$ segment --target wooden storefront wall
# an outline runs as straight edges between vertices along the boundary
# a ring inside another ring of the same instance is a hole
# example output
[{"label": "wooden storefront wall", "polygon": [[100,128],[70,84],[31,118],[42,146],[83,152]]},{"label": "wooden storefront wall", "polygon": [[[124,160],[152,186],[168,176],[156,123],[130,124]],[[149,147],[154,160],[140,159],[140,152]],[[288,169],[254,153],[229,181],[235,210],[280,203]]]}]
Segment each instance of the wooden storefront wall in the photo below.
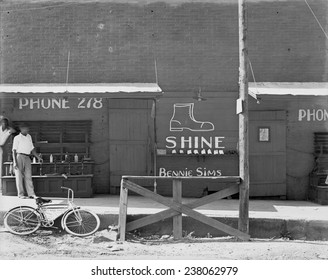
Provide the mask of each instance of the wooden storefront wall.
[{"label": "wooden storefront wall", "polygon": [[[233,92],[219,93],[201,93],[206,100],[200,101],[193,99],[194,94],[190,92],[182,93],[165,93],[163,97],[156,102],[156,115],[153,114],[152,101],[138,100],[131,100],[127,103],[105,99],[101,109],[83,109],[19,110],[17,106],[17,100],[8,99],[2,100],[2,113],[14,121],[36,121],[42,119],[43,121],[87,120],[92,121],[90,155],[95,160],[94,175],[94,185],[97,193],[117,193],[118,177],[121,173],[134,173],[140,175],[158,175],[160,167],[167,170],[192,169],[199,167],[203,170],[220,170],[221,174],[227,176],[238,175],[238,156],[232,152],[237,150],[238,122],[235,112],[235,102],[237,94]],[[278,196],[285,196],[289,199],[306,199],[309,185],[309,174],[314,167],[313,144],[313,138],[314,132],[326,132],[328,127],[324,119],[299,119],[300,110],[327,110],[327,99],[322,97],[307,97],[283,96],[277,97],[271,96],[262,98],[260,105],[251,98],[250,107],[251,112],[280,112],[278,117],[271,119],[275,125],[279,123],[278,148],[269,151],[279,158],[275,166],[284,167],[281,163],[285,153],[285,172],[279,171],[281,181],[273,181],[268,184],[268,191],[263,191],[261,184],[251,189],[251,195]],[[193,136],[191,132],[175,133],[170,131],[169,122],[172,116],[174,103],[195,103],[194,117],[200,121],[212,121],[216,130],[204,133],[204,137],[225,136],[223,143],[225,154],[216,156],[157,155],[156,163],[157,167],[155,173],[154,158],[154,146],[158,149],[166,149],[166,136]],[[191,183],[189,187],[184,190],[184,196],[202,196],[204,192],[219,189],[218,185]],[[127,158],[120,150],[127,152],[130,144],[134,145],[135,150],[142,151],[142,156],[131,153],[131,165],[122,170],[120,165],[116,165],[117,171],[109,166],[120,161],[120,156]],[[171,195],[171,187],[158,182],[158,193]],[[253,177],[264,175],[271,169],[267,167],[262,173],[256,169],[252,171]],[[132,125],[131,134],[122,132],[121,127],[128,126],[128,122]],[[253,139],[250,144],[252,149],[256,150]],[[260,127],[269,125],[269,123],[261,123]],[[258,126],[254,124],[256,135]],[[139,129],[134,129],[142,124]],[[282,116],[285,115],[285,121]]]}]

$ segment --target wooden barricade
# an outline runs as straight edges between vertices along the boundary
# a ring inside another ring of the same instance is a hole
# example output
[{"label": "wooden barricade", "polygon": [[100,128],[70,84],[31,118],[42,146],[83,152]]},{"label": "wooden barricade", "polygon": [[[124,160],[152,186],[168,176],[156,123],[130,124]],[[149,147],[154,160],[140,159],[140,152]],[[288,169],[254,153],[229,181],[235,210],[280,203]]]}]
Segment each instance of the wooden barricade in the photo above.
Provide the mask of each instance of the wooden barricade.
[{"label": "wooden barricade", "polygon": [[[119,218],[119,223],[118,240],[125,241],[125,236],[127,231],[131,231],[136,229],[168,218],[173,217],[173,233],[174,239],[182,239],[182,213],[205,224],[245,241],[249,240],[250,236],[246,233],[245,233],[198,212],[193,209],[232,195],[239,192],[240,177],[236,176],[206,177],[170,177],[148,176],[123,176],[121,182],[121,184]],[[170,208],[128,223],[126,223],[127,210],[128,206],[128,192],[129,190],[169,207]],[[182,181],[192,180],[190,179],[203,180],[216,180],[220,183],[224,183],[227,187],[227,188],[185,204],[182,203]],[[131,181],[134,179],[161,179],[172,180],[173,194],[173,199],[162,196],[147,189]]]}]

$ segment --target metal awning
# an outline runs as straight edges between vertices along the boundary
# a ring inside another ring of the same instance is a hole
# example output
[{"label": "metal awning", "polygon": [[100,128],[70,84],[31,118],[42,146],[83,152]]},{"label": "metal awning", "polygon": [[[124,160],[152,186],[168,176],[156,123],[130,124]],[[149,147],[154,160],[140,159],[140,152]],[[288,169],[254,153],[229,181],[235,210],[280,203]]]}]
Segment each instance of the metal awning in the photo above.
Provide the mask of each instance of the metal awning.
[{"label": "metal awning", "polygon": [[307,83],[299,82],[263,82],[259,83],[249,83],[249,94],[255,98],[258,96],[265,96],[269,95],[280,96],[290,95],[295,96],[328,96],[328,83],[317,83],[311,82]]},{"label": "metal awning", "polygon": [[90,97],[88,96],[111,98],[153,98],[162,94],[162,90],[157,83],[98,83],[96,84],[24,84],[0,84],[0,97],[14,98],[19,97],[32,97],[77,96]]}]

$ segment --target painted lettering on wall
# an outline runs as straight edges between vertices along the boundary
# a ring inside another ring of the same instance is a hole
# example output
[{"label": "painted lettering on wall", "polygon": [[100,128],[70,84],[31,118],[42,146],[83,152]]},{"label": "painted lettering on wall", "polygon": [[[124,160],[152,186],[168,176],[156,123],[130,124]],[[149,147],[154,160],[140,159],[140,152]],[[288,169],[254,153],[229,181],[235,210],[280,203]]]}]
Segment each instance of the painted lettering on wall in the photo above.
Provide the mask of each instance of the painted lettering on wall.
[{"label": "painted lettering on wall", "polygon": [[[189,154],[224,154],[225,145],[223,144],[225,136],[212,136],[215,128],[214,123],[203,119],[199,116],[195,116],[195,103],[177,103],[173,105],[173,112],[169,124],[170,135],[166,137],[166,149],[173,154],[177,153],[182,154],[184,153]],[[211,131],[211,136],[205,136]]]},{"label": "painted lettering on wall", "polygon": [[70,109],[74,108],[81,109],[100,109],[103,107],[102,98],[86,98],[81,98],[74,99],[60,98],[19,98],[19,102],[18,106],[19,110],[27,109],[34,110],[38,110],[42,109],[46,110],[53,109]]},{"label": "painted lettering on wall", "polygon": [[309,121],[307,122],[314,121],[328,121],[328,111],[325,109],[299,109],[298,114],[298,121]]},{"label": "painted lettering on wall", "polygon": [[210,137],[207,138],[202,136],[201,137],[197,136],[191,137],[193,136],[185,137],[184,136],[178,137],[172,136],[168,136],[166,139],[167,145],[166,143],[166,148],[174,149],[178,147],[182,149],[214,149],[212,148],[219,149],[223,149],[225,148],[222,144],[224,137],[220,136]]},{"label": "painted lettering on wall", "polygon": [[169,170],[165,168],[161,167],[160,169],[159,167],[159,176],[164,177],[172,177],[177,176],[188,177],[195,176],[199,177],[210,176],[222,176],[222,174],[221,170],[213,170],[208,169],[205,167],[199,167],[195,169],[190,169],[186,168],[178,170]]}]

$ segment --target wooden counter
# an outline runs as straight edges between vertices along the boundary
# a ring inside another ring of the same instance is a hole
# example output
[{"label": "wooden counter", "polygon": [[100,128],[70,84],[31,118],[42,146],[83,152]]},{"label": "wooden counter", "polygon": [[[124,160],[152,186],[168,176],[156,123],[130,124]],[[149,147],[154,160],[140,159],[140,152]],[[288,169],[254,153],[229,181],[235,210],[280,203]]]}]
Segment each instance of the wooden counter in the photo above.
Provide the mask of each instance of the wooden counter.
[{"label": "wooden counter", "polygon": [[[93,191],[92,182],[93,176],[91,173],[86,175],[69,175],[67,179],[60,175],[50,175],[36,176],[32,176],[36,195],[38,196],[53,197],[67,197],[67,190],[63,190],[59,187],[63,186],[68,187],[73,189],[75,197],[92,197]],[[16,185],[14,176],[2,176],[2,195],[14,196],[17,195]]]},{"label": "wooden counter", "polygon": [[[60,188],[62,186],[73,188],[75,197],[91,197],[94,192],[92,181],[93,177],[93,161],[88,162],[83,162],[74,163],[76,162],[67,163],[69,162],[52,163],[46,162],[42,164],[36,163],[32,164],[32,175],[36,195],[48,197],[64,197],[67,195],[67,191]],[[15,176],[10,175],[10,167],[13,162],[4,162],[4,167],[2,181],[2,195],[17,195],[15,180]],[[60,174],[69,174],[67,180]]]}]

